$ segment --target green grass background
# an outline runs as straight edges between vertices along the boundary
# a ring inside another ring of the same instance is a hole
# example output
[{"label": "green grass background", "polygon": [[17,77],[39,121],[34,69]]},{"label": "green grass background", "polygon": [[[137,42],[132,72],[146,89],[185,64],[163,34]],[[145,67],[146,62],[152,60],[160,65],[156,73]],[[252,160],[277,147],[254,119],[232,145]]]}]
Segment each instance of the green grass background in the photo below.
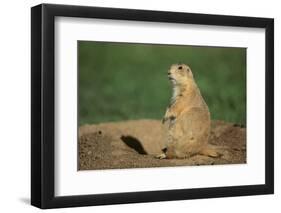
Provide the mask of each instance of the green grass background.
[{"label": "green grass background", "polygon": [[206,102],[210,109],[212,119],[218,119],[245,125],[246,121],[246,48],[228,48],[161,45],[115,43],[84,41],[78,41],[79,97],[79,125],[90,123],[96,123],[134,119],[141,119],[146,118],[157,119],[161,119],[169,103],[172,92],[170,83],[167,77],[167,71],[171,64],[180,62],[188,64],[192,70],[196,81]]}]

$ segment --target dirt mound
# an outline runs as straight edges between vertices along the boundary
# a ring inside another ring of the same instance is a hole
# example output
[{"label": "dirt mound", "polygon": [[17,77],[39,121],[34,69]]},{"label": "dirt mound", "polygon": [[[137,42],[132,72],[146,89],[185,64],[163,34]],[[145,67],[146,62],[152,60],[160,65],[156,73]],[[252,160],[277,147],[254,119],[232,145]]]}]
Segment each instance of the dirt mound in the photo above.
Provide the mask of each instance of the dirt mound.
[{"label": "dirt mound", "polygon": [[159,154],[164,146],[163,128],[160,121],[156,120],[137,120],[111,123],[106,123],[95,125],[84,125],[79,128],[79,170],[105,169],[128,168],[136,168],[159,167],[197,165],[232,164],[237,164],[246,163],[246,129],[238,125],[219,121],[212,121],[211,135],[209,143],[217,146],[222,156],[218,158],[214,158],[198,155],[185,159],[156,159],[154,155]]}]

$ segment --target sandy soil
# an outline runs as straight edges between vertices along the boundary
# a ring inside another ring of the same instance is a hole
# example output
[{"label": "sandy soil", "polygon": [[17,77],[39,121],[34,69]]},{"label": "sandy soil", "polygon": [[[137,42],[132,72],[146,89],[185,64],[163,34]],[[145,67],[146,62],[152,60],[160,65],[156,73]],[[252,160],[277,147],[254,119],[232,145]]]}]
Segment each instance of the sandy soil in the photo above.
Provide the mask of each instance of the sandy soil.
[{"label": "sandy soil", "polygon": [[84,125],[79,128],[79,170],[105,169],[134,168],[161,167],[195,165],[236,164],[246,163],[246,129],[238,125],[221,121],[212,121],[212,126],[211,135],[209,143],[218,147],[222,156],[218,158],[214,158],[198,155],[185,159],[157,159],[153,156],[160,153],[164,145],[163,132],[161,122],[157,120],[137,120],[111,123],[106,123],[95,125]]}]

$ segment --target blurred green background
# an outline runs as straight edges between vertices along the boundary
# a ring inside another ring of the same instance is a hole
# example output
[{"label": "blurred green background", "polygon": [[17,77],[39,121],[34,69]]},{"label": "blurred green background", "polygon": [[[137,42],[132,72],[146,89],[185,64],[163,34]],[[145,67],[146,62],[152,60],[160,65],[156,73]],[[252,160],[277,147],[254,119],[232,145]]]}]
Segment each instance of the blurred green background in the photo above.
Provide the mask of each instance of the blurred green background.
[{"label": "blurred green background", "polygon": [[246,48],[225,48],[190,46],[160,45],[115,43],[84,41],[78,41],[79,95],[79,125],[90,123],[96,123],[134,119],[141,119],[145,118],[158,119],[162,118],[169,103],[172,92],[172,88],[167,76],[167,71],[171,64],[180,62],[188,64],[192,70],[196,81],[206,102],[210,109],[212,119],[218,119],[245,125],[246,121]]}]

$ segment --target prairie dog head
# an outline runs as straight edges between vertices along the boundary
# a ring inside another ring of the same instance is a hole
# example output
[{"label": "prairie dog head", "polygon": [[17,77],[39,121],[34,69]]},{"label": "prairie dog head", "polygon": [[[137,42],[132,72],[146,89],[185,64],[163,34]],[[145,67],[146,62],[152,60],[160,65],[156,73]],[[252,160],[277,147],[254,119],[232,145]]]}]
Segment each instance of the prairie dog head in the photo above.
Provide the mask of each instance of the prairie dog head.
[{"label": "prairie dog head", "polygon": [[193,75],[191,70],[190,67],[185,64],[173,64],[168,71],[168,77],[171,82],[175,85],[185,85],[189,80],[193,80]]}]

